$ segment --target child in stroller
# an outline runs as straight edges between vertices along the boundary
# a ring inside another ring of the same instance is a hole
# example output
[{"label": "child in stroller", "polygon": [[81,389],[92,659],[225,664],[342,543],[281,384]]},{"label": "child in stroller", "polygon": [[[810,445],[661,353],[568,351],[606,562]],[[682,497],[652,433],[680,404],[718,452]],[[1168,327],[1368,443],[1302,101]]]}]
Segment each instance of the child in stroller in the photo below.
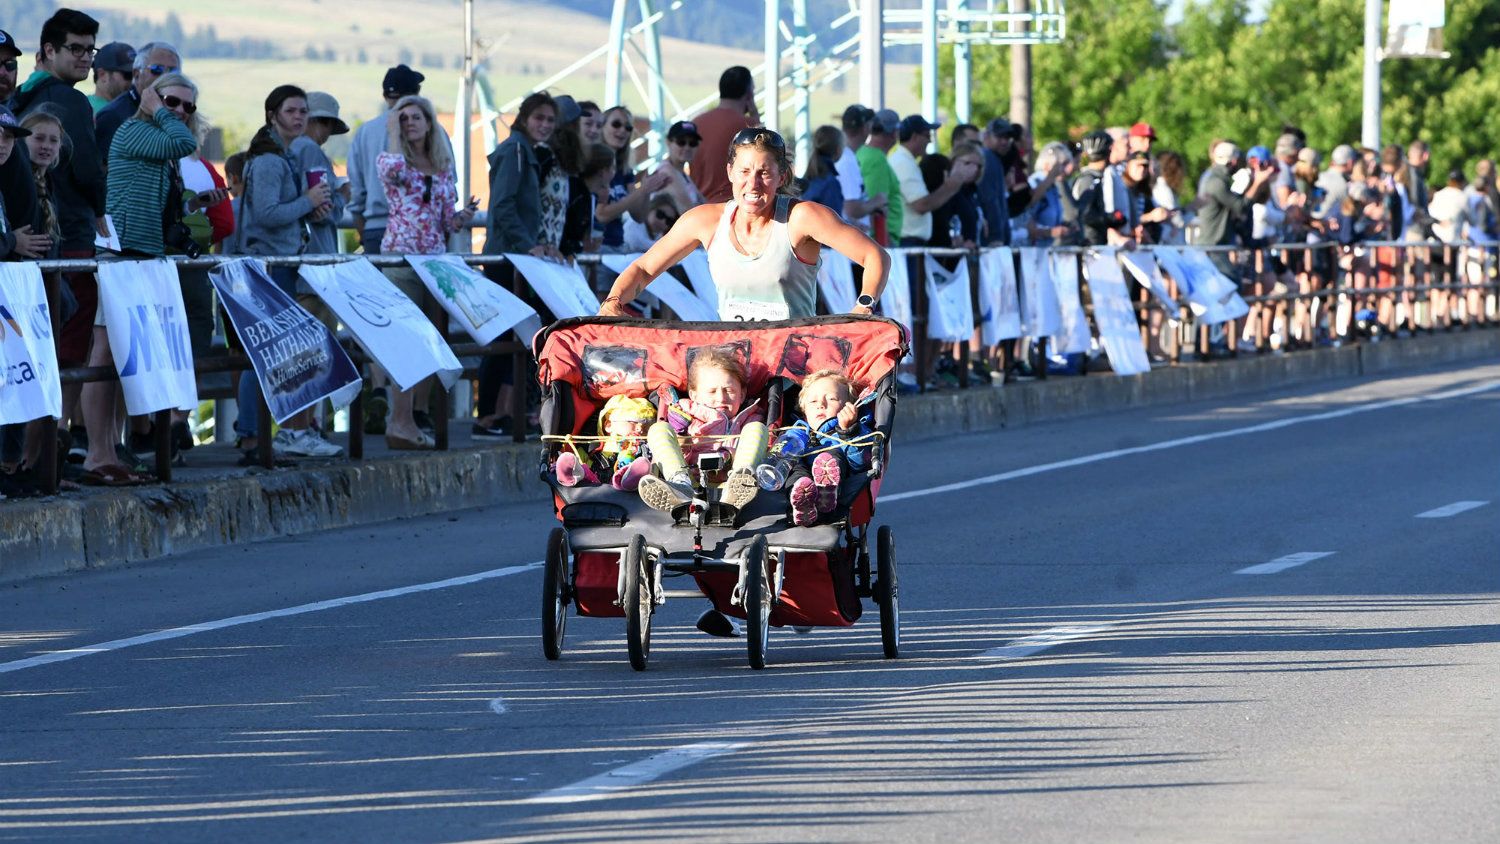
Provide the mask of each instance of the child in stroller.
[{"label": "child in stroller", "polygon": [[797,403],[804,416],[778,438],[775,451],[793,460],[787,478],[793,524],[800,526],[813,525],[821,515],[832,512],[837,507],[841,480],[848,472],[867,472],[870,462],[870,447],[873,440],[873,415],[859,412],[855,403],[856,389],[852,381],[838,369],[822,369],[805,376]]},{"label": "child in stroller", "polygon": [[646,431],[656,417],[656,409],[647,399],[617,394],[607,402],[599,414],[598,429],[603,440],[587,454],[582,454],[573,446],[556,457],[555,473],[559,484],[568,487],[577,486],[580,482],[599,483],[601,477],[609,476],[614,490],[636,491],[641,479],[650,472],[650,460],[643,455]]},{"label": "child in stroller", "polygon": [[689,365],[687,376],[688,397],[670,401],[662,412],[663,419],[653,424],[646,435],[654,472],[642,478],[638,486],[641,499],[652,508],[669,512],[693,500],[694,492],[687,461],[709,452],[732,455],[729,471],[722,485],[721,500],[739,510],[753,500],[759,489],[753,469],[762,462],[769,434],[756,403],[742,410],[747,379],[745,367],[734,355],[720,348],[699,349]]}]

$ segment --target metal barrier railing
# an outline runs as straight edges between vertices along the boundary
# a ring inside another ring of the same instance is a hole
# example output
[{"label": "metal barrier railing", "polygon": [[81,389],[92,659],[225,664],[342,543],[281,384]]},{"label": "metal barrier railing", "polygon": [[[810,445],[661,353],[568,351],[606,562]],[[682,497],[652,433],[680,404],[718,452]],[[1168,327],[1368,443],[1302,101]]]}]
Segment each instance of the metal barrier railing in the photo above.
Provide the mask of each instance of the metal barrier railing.
[{"label": "metal barrier railing", "polygon": [[[1500,302],[1500,284],[1496,277],[1496,244],[1456,243],[1367,242],[1348,247],[1337,244],[1283,244],[1253,248],[1233,246],[1187,246],[1182,248],[1227,253],[1232,262],[1264,276],[1265,263],[1272,256],[1302,253],[1308,289],[1243,297],[1252,306],[1305,301],[1311,306],[1351,296],[1372,303],[1402,301],[1413,310],[1407,316],[1415,327],[1437,329],[1437,315],[1431,311],[1434,292],[1479,291],[1482,297],[1478,315],[1466,306],[1461,324],[1488,323]],[[510,356],[513,389],[510,408],[513,441],[524,441],[528,410],[527,389],[530,351],[526,344],[513,339],[486,344],[449,342],[457,357]],[[970,261],[970,279],[978,279],[978,252],[970,249],[907,249],[914,338],[926,337],[927,321],[924,255]],[[1195,323],[1187,302],[1178,292],[1175,280],[1168,279],[1170,295],[1179,302],[1183,318],[1170,327],[1178,336],[1172,346],[1171,362],[1180,363],[1182,350],[1194,336],[1198,359],[1209,359],[1209,326]],[[268,266],[328,265],[362,257],[378,267],[405,266],[403,255],[342,255],[262,256]],[[94,272],[99,259],[59,259],[36,262],[43,274],[55,324],[61,272]],[[40,485],[48,494],[57,492],[57,420],[48,418],[41,422],[42,454],[48,456],[38,468]],[[155,475],[163,482],[171,481],[170,410],[154,414]],[[269,408],[263,400],[258,405],[259,428],[256,461],[265,468],[275,468]],[[197,374],[249,371],[251,362],[242,355],[231,353],[194,361]],[[349,408],[349,459],[364,459],[362,397],[357,397]],[[118,379],[112,366],[63,369],[61,380],[66,384]],[[1092,303],[1082,266],[1090,247],[1048,247],[1054,253],[1071,255],[1079,262],[1080,298],[1092,326]],[[940,343],[914,342],[915,369],[921,384],[933,370]],[[432,407],[436,450],[448,450],[449,402],[444,398]],[[426,293],[420,304],[446,342],[449,338],[447,313]],[[1027,346],[1037,378],[1047,377],[1047,337],[1037,337]],[[172,257],[180,269],[204,269],[241,256]],[[969,387],[970,341],[955,344],[960,389]],[[1370,274],[1379,282],[1380,257],[1402,269],[1401,284],[1371,284]],[[1454,281],[1457,264],[1478,255],[1480,279]],[[1147,336],[1147,313],[1163,306],[1143,294],[1133,305],[1142,323],[1143,343]],[[499,267],[507,263],[502,254],[459,255],[469,265]],[[600,255],[581,255],[576,259],[596,291]],[[1377,256],[1362,284],[1353,261],[1363,257],[1354,250],[1366,250]],[[541,308],[517,274],[507,274],[511,292]],[[1311,257],[1317,249],[1331,251],[1334,261],[1315,267]],[[1230,321],[1228,354],[1237,355],[1237,321]],[[344,344],[355,363],[371,362],[357,346]],[[1414,308],[1426,303],[1428,325],[1419,327]],[[1350,330],[1341,339],[1358,340]],[[1426,283],[1412,283],[1419,272]],[[1443,260],[1433,261],[1433,252],[1441,253]],[[1005,354],[1001,366],[1012,362]]]}]

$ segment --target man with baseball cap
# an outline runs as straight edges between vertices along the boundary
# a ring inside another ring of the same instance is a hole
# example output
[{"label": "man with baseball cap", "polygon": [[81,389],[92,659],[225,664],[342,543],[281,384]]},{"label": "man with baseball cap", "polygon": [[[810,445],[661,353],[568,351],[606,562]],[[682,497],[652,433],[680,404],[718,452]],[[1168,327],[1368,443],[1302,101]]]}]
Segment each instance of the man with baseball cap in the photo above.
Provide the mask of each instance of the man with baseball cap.
[{"label": "man with baseball cap", "polygon": [[841,126],[846,142],[840,156],[835,162],[835,168],[840,186],[845,198],[843,215],[850,224],[867,232],[871,229],[869,216],[872,212],[884,209],[886,202],[885,194],[872,195],[867,192],[857,154],[858,150],[865,145],[875,118],[875,111],[859,103],[846,108],[841,119]]},{"label": "man with baseball cap", "polygon": [[[883,109],[876,112],[870,124],[866,144],[855,152],[865,190],[872,196],[885,196],[883,221],[872,215],[872,236],[883,246],[894,245],[899,240],[904,214],[904,206],[897,176],[888,159],[888,153],[895,147],[900,118],[893,110]],[[873,213],[878,216],[882,210],[878,208]]]},{"label": "man with baseball cap", "polygon": [[1157,137],[1153,127],[1147,122],[1137,122],[1128,129],[1127,144],[1127,153],[1132,154],[1138,152],[1144,152],[1150,154],[1151,148]]},{"label": "man with baseball cap", "polygon": [[1009,199],[1005,175],[1007,167],[1004,159],[1013,147],[1015,139],[1019,133],[1015,131],[1016,127],[1004,117],[996,117],[987,124],[981,136],[981,141],[984,148],[984,166],[977,187],[981,212],[985,221],[983,245],[1006,245],[1010,243],[1010,234],[1008,205]]},{"label": "man with baseball cap", "polygon": [[[376,168],[376,158],[385,148],[387,140],[386,125],[390,110],[403,96],[420,94],[425,76],[403,64],[388,69],[381,85],[386,110],[363,124],[354,132],[347,161],[350,193],[348,203],[365,254],[378,254],[387,223],[388,207]],[[451,144],[445,130],[439,125],[438,131],[443,143],[448,146],[451,161]]]},{"label": "man with baseball cap", "polygon": [[166,42],[148,42],[135,51],[131,69],[132,83],[123,95],[117,97],[97,112],[94,123],[96,137],[103,161],[107,169],[109,153],[115,133],[124,122],[134,117],[140,108],[142,93],[161,76],[183,70],[183,59],[176,47]]},{"label": "man with baseball cap", "polygon": [[898,128],[898,144],[889,155],[890,164],[898,179],[904,204],[900,246],[926,246],[932,237],[932,212],[940,207],[960,189],[964,182],[950,171],[945,180],[937,189],[929,193],[917,162],[917,155],[925,152],[932,140],[932,132],[942,124],[928,121],[921,115],[913,114],[903,118]]},{"label": "man with baseball cap", "polygon": [[112,42],[100,49],[94,58],[92,67],[95,90],[88,98],[96,115],[108,104],[131,88],[136,51],[128,44],[121,42]]}]

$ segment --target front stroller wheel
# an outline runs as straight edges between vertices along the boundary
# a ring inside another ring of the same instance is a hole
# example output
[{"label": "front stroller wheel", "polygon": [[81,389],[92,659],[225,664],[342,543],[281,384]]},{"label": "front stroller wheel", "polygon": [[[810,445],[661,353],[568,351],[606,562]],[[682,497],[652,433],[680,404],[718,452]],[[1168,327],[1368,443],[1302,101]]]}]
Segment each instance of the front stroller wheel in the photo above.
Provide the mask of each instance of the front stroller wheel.
[{"label": "front stroller wheel", "polygon": [[885,658],[899,657],[900,641],[900,627],[897,570],[893,534],[890,526],[881,526],[877,533],[877,578],[873,591],[879,607],[882,642]]},{"label": "front stroller wheel", "polygon": [[542,641],[545,658],[556,661],[561,656],[566,628],[568,595],[570,580],[570,555],[565,531],[561,528],[555,528],[550,532],[544,565],[542,607]]},{"label": "front stroller wheel", "polygon": [[649,656],[651,619],[654,611],[654,589],[649,560],[645,550],[643,535],[635,534],[622,554],[620,565],[624,566],[625,580],[625,608],[627,627],[627,641],[630,664],[637,671],[645,670]]},{"label": "front stroller wheel", "polygon": [[744,596],[744,602],[749,663],[753,669],[762,669],[766,666],[767,643],[771,610],[771,599],[769,582],[767,541],[764,536],[757,536],[747,548],[745,562],[746,570]]}]

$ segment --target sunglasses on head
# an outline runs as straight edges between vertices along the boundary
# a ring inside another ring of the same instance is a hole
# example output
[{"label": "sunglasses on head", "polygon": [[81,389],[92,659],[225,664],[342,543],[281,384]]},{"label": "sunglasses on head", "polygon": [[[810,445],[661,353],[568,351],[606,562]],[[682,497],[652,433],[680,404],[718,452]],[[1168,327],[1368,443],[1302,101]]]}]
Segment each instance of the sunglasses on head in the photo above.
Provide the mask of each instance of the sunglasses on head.
[{"label": "sunglasses on head", "polygon": [[785,142],[779,134],[769,129],[752,127],[744,129],[737,133],[731,141],[731,146],[737,146],[754,144],[763,140],[776,150],[785,150]]},{"label": "sunglasses on head", "polygon": [[159,76],[178,71],[177,67],[158,64],[147,65],[145,69],[155,76]]},{"label": "sunglasses on head", "polygon": [[167,108],[171,109],[182,108],[185,113],[190,114],[194,114],[198,108],[194,102],[183,99],[173,95],[167,95],[162,97],[162,102]]}]

